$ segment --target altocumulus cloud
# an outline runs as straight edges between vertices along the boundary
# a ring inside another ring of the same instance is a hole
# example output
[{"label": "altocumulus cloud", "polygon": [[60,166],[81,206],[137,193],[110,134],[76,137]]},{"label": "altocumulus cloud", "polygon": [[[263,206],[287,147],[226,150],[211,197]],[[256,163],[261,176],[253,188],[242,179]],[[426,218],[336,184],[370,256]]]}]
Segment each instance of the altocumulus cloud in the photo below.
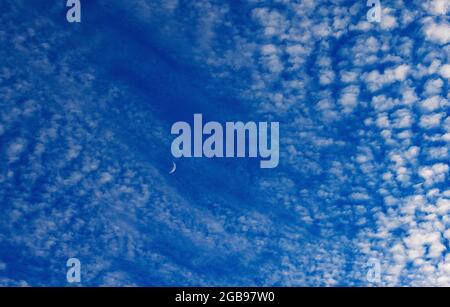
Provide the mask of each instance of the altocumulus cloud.
[{"label": "altocumulus cloud", "polygon": [[[66,259],[77,256],[83,263],[83,285],[366,285],[366,263],[371,257],[381,260],[382,285],[446,285],[450,284],[449,155],[450,130],[449,105],[449,6],[446,0],[414,1],[384,1],[380,24],[366,22],[366,1],[255,1],[226,2],[206,1],[101,1],[83,6],[83,23],[75,25],[64,22],[65,4],[4,0],[0,6],[2,12],[0,88],[0,285],[64,285]],[[209,120],[251,120],[280,122],[280,165],[274,170],[262,171],[250,161],[192,160],[180,162],[176,173],[169,176],[170,124],[190,117],[200,110]]]}]

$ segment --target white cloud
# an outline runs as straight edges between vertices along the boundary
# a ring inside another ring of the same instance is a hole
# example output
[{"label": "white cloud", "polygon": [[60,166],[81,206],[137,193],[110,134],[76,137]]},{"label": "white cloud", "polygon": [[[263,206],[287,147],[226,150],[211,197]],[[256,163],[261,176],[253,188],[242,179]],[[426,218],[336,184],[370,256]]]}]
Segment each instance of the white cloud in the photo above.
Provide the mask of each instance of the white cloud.
[{"label": "white cloud", "polygon": [[382,10],[381,27],[382,29],[387,30],[392,30],[397,27],[397,21],[394,15],[390,14],[391,10],[389,8],[385,8]]},{"label": "white cloud", "polygon": [[432,112],[437,110],[441,108],[441,104],[444,104],[444,102],[442,98],[440,96],[436,95],[426,99],[419,102],[419,104],[422,110],[426,112]]},{"label": "white cloud", "polygon": [[443,113],[436,113],[434,114],[421,116],[420,121],[420,126],[425,129],[431,129],[439,127],[443,118],[445,114]]},{"label": "white cloud", "polygon": [[366,194],[368,193],[355,192],[350,195],[351,198],[356,201],[360,201],[369,200],[369,195]]},{"label": "white cloud", "polygon": [[420,167],[419,172],[419,176],[423,178],[425,180],[425,184],[428,186],[434,185],[432,184],[442,182],[446,179],[446,176],[449,171],[449,167],[447,164],[441,163],[437,163],[431,166]]},{"label": "white cloud", "polygon": [[370,90],[375,91],[381,89],[385,84],[389,84],[398,81],[405,81],[410,71],[410,68],[408,64],[402,64],[394,68],[387,68],[382,75],[378,70],[374,70],[370,72],[363,75],[364,80],[368,83]]},{"label": "white cloud", "polygon": [[400,129],[408,128],[411,127],[414,121],[414,117],[412,113],[409,109],[403,108],[405,109],[400,109],[396,111],[392,114],[393,118],[393,127]]},{"label": "white cloud", "polygon": [[270,71],[274,73],[278,73],[282,71],[283,69],[283,64],[280,59],[278,55],[279,51],[277,47],[275,45],[271,44],[267,44],[262,46],[261,50],[262,56],[263,54],[262,60],[264,64]]},{"label": "white cloud", "polygon": [[442,80],[443,79],[438,78],[436,79],[431,79],[426,82],[425,87],[425,92],[430,95],[432,95],[440,93],[444,84]]},{"label": "white cloud", "polygon": [[447,215],[450,211],[450,199],[439,198],[436,204],[437,208],[437,214],[443,216]]},{"label": "white cloud", "polygon": [[444,65],[440,68],[439,72],[443,78],[450,79],[450,64],[446,64]]},{"label": "white cloud", "polygon": [[429,1],[424,1],[423,5],[427,10],[429,12],[432,14],[437,15],[446,15],[450,8],[450,2],[447,0],[427,0]]},{"label": "white cloud", "polygon": [[450,41],[450,26],[447,22],[435,23],[434,21],[427,19],[424,28],[424,32],[427,39],[433,42],[441,44],[448,44]]},{"label": "white cloud", "polygon": [[339,100],[340,105],[343,107],[343,112],[346,113],[350,113],[357,107],[358,103],[359,94],[360,92],[358,87],[352,85],[347,87],[343,90]]},{"label": "white cloud", "polygon": [[100,177],[99,181],[101,184],[105,184],[110,182],[112,181],[114,177],[108,172],[103,172]]},{"label": "white cloud", "polygon": [[9,145],[7,153],[8,153],[8,156],[9,162],[14,162],[18,159],[20,155],[26,147],[26,140],[21,138],[19,138]]}]

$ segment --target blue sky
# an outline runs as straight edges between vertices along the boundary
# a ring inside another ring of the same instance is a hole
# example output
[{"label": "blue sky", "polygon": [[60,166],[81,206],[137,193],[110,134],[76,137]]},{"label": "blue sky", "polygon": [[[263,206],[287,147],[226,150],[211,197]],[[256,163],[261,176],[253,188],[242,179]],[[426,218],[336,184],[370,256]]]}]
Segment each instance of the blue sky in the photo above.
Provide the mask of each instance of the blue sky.
[{"label": "blue sky", "polygon": [[[83,286],[289,286],[450,285],[450,213],[449,164],[450,121],[449,112],[450,44],[449,0],[407,1],[382,1],[381,23],[368,23],[366,1],[286,1],[139,0],[125,1],[82,1],[82,23],[67,23],[65,1],[6,0],[0,2],[0,207],[0,286],[65,286],[67,258],[75,257],[81,260]],[[170,151],[172,123],[182,120],[192,122],[194,113],[202,113],[206,121],[280,121],[280,165],[273,169],[261,169],[254,159],[174,159]],[[373,284],[366,279],[368,259],[379,259],[381,266],[381,281]],[[176,160],[177,172],[168,174]]]}]

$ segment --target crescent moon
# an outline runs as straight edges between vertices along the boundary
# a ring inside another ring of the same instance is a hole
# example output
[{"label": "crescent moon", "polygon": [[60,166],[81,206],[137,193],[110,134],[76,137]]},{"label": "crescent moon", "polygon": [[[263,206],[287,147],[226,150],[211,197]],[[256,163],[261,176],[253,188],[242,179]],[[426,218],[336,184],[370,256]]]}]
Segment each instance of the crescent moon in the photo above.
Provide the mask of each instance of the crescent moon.
[{"label": "crescent moon", "polygon": [[176,166],[175,162],[173,162],[173,166],[172,169],[169,173],[169,174],[173,174],[176,170]]}]

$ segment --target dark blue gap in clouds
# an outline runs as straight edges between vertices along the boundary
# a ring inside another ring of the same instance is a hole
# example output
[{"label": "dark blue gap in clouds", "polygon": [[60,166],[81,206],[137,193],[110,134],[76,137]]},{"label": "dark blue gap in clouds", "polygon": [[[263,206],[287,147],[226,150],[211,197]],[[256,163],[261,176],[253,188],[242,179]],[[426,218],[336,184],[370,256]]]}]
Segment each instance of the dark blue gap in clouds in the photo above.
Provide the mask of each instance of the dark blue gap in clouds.
[{"label": "dark blue gap in clouds", "polygon": [[[92,39],[98,49],[92,50],[91,55],[87,60],[100,66],[106,73],[110,73],[113,80],[122,82],[146,95],[149,100],[142,103],[147,103],[153,107],[153,111],[160,115],[160,119],[170,124],[178,120],[190,120],[194,113],[212,114],[219,119],[238,114],[246,115],[252,112],[247,106],[232,98],[225,96],[217,96],[214,91],[214,87],[224,86],[211,78],[209,74],[199,69],[197,64],[187,62],[194,54],[190,45],[183,45],[175,41],[171,44],[160,42],[170,40],[160,35],[156,26],[149,23],[143,24],[134,19],[129,19],[121,10],[101,10],[97,7],[88,11],[95,22],[88,21],[83,24],[83,29],[77,36],[84,40]],[[95,31],[89,30],[95,27]]]},{"label": "dark blue gap in clouds", "polygon": [[[185,120],[192,123],[194,112],[204,113],[205,121],[212,120],[224,121],[232,119],[245,121],[251,112],[238,112],[229,106],[239,106],[239,102],[225,97],[216,97],[206,89],[207,84],[215,82],[207,74],[190,65],[180,62],[157,49],[157,43],[150,33],[146,33],[143,29],[137,30],[132,27],[141,27],[136,23],[123,28],[123,20],[106,29],[102,29],[102,33],[108,33],[107,37],[126,37],[120,40],[104,40],[100,50],[104,51],[101,58],[100,67],[108,73],[113,72],[112,80],[123,83],[138,92],[143,101],[142,108],[161,115],[158,120],[167,121],[166,129],[170,132],[170,125],[176,120]],[[261,170],[257,159],[218,159],[210,160],[182,159],[176,161],[178,167],[177,174],[170,177],[171,182],[176,182],[177,189],[185,199],[195,206],[220,211],[219,206],[225,206],[243,215],[248,211],[261,210],[268,213],[273,221],[285,224],[298,225],[298,220],[295,212],[288,212],[281,206],[275,207],[258,194],[257,177],[281,171],[281,164],[277,169]],[[155,164],[163,173],[167,173],[171,165],[169,151],[159,150],[157,156],[153,151],[157,144],[150,147],[150,141],[141,126],[135,126],[125,119],[117,118],[111,122],[117,124],[122,121],[120,130],[130,147],[138,150],[143,160],[159,161]],[[98,59],[94,54],[92,60]],[[145,107],[148,101],[149,108]]]},{"label": "dark blue gap in clouds", "polygon": [[[143,26],[126,21],[123,16],[112,16],[108,15],[105,19],[109,26],[101,30],[103,36],[100,48],[94,51],[90,60],[101,68],[106,76],[104,81],[118,82],[126,85],[139,94],[142,100],[141,109],[157,114],[158,120],[164,123],[169,135],[171,124],[176,121],[183,120],[193,123],[193,114],[198,112],[204,114],[204,121],[215,120],[223,122],[227,120],[257,121],[247,108],[238,102],[228,97],[216,96],[204,87],[215,82],[208,75],[195,67],[177,61],[157,48],[158,41],[152,40],[152,34],[138,28]],[[231,166],[245,163],[259,169],[259,160],[253,159],[238,159],[240,164],[224,159],[221,163],[225,164],[227,169]],[[138,142],[145,138],[145,131],[138,133],[141,127],[135,127],[138,137],[133,137],[136,133],[128,134]],[[97,25],[95,28],[98,33],[102,27]],[[133,123],[125,121],[129,127],[133,127]],[[114,124],[121,120],[117,117]],[[119,41],[117,37],[124,38]],[[112,23],[112,19],[118,21]],[[123,107],[126,108],[126,100]]]},{"label": "dark blue gap in clouds", "polygon": [[[101,68],[106,70],[105,75],[107,79],[123,82],[138,91],[142,96],[142,108],[151,107],[152,112],[160,113],[157,121],[166,121],[167,131],[170,131],[170,124],[181,119],[192,123],[192,114],[201,110],[205,115],[205,121],[235,118],[241,120],[249,118],[250,110],[240,111],[229,108],[235,106],[245,109],[241,102],[225,97],[218,97],[205,88],[211,83],[216,82],[209,77],[207,72],[203,72],[194,66],[188,64],[179,57],[180,51],[191,51],[173,49],[171,55],[163,52],[159,46],[159,38],[156,29],[152,29],[148,24],[143,25],[134,20],[128,20],[121,10],[101,11],[95,5],[86,11],[93,16],[84,18],[82,36],[78,40],[74,36],[74,41],[84,41],[94,34],[102,35],[101,42],[101,48],[92,53],[92,61],[99,63]],[[214,160],[208,165],[220,173],[219,167],[224,165],[226,169],[236,171],[240,166],[250,164],[250,168],[240,169],[239,175],[250,173],[249,179],[253,182],[254,177],[269,172],[276,172],[282,170],[282,164],[275,170],[258,170],[259,161],[251,159],[238,159],[234,161],[224,159],[225,161]],[[145,130],[141,134],[144,138],[135,137],[135,144],[141,143],[141,147],[145,148],[151,144],[145,140]],[[217,186],[227,186],[236,181],[225,176],[226,185],[221,184],[225,181],[218,182]],[[127,138],[140,135],[138,132],[141,127],[136,127],[135,131],[125,136]],[[195,168],[200,168],[205,162],[200,163],[184,159],[182,163],[196,163]],[[133,127],[132,123],[123,120],[126,126]],[[170,166],[170,160],[160,159]],[[299,178],[300,181],[307,181],[311,178]],[[236,185],[238,191],[242,191],[241,185]],[[119,123],[121,119],[117,119],[114,123]]]},{"label": "dark blue gap in clouds", "polygon": [[65,261],[61,260],[61,276],[54,276],[54,273],[51,269],[51,261],[35,255],[31,254],[20,245],[2,240],[0,243],[0,260],[6,264],[5,270],[0,271],[0,281],[4,275],[9,277],[7,278],[17,281],[24,280],[30,285],[40,285],[44,284],[53,285],[51,284],[55,279],[55,277],[62,280],[65,280]]},{"label": "dark blue gap in clouds", "polygon": [[[102,38],[100,67],[108,78],[125,84],[137,93],[142,101],[140,108],[158,114],[158,122],[163,121],[169,134],[171,124],[175,121],[184,120],[192,124],[194,112],[204,113],[204,122],[211,120],[221,121],[250,120],[258,121],[249,109],[240,102],[227,97],[218,97],[213,91],[216,81],[210,78],[207,73],[196,67],[183,61],[183,57],[176,57],[179,53],[186,50],[173,50],[171,55],[164,53],[158,46],[159,42],[155,34],[136,21],[127,21],[125,17],[119,14],[113,18],[116,22],[101,31],[107,38]],[[254,210],[266,212],[273,221],[289,225],[300,225],[296,213],[287,211],[283,206],[275,206],[267,201],[266,197],[271,195],[260,195],[261,191],[257,185],[259,177],[268,176],[276,179],[276,174],[292,173],[292,171],[283,168],[282,163],[275,169],[264,170],[259,168],[259,159],[183,159],[175,160],[170,156],[170,144],[156,144],[146,136],[145,129],[125,119],[117,118],[111,122],[120,127],[120,132],[128,145],[133,148],[143,161],[151,161],[163,174],[168,173],[173,160],[177,163],[177,173],[169,177],[183,197],[193,205],[218,212],[221,205],[234,210],[242,215],[246,212]],[[310,180],[297,174],[299,182],[307,186],[311,184]],[[304,226],[314,233],[318,234],[314,227]],[[120,40],[108,39],[108,37],[125,37]],[[106,23],[110,22],[112,18],[106,17]],[[98,59],[93,52],[93,61]],[[213,89],[206,88],[212,83]]]}]

